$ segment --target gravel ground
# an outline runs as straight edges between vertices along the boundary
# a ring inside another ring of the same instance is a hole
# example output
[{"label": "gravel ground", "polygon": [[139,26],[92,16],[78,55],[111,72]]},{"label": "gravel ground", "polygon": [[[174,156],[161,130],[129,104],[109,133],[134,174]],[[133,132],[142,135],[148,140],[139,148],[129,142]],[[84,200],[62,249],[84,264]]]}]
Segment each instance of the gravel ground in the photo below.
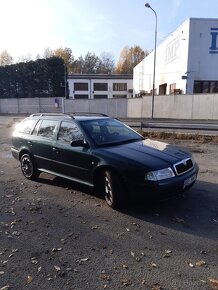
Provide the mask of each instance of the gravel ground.
[{"label": "gravel ground", "polygon": [[32,289],[59,290],[118,289],[189,290],[218,289],[218,163],[217,144],[191,141],[174,141],[192,151],[200,167],[199,177],[195,186],[184,195],[164,202],[142,203],[136,202],[121,212],[115,211],[106,206],[105,201],[89,189],[64,180],[42,173],[37,182],[26,180],[21,173],[19,163],[11,157],[10,148],[10,138],[15,120],[6,118],[0,119],[0,195],[1,199],[0,208],[0,290],[10,289],[15,290]]}]

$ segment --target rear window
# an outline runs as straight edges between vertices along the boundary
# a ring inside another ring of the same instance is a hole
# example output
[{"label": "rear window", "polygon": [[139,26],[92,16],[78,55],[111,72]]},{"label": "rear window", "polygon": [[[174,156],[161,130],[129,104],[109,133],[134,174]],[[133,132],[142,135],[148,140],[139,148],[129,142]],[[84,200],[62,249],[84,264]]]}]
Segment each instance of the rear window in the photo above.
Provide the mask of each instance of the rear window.
[{"label": "rear window", "polygon": [[20,133],[29,134],[31,133],[32,129],[33,128],[35,123],[36,123],[36,120],[32,119],[27,119],[29,120],[25,120],[20,123],[16,126],[16,131]]}]

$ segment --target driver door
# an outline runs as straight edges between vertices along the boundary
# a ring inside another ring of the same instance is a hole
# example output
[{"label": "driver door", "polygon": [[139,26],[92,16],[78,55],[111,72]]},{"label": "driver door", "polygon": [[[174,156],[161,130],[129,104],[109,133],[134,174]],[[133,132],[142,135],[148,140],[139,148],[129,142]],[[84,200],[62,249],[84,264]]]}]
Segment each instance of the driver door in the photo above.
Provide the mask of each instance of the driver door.
[{"label": "driver door", "polygon": [[84,140],[84,137],[80,129],[76,123],[71,121],[70,122],[62,121],[60,125],[58,134],[57,136],[57,140],[53,147],[53,160],[55,171],[59,174],[73,179],[76,181],[81,181],[90,185],[91,181],[91,170],[93,166],[91,151],[89,147],[84,145],[85,146],[71,146],[72,141]]}]

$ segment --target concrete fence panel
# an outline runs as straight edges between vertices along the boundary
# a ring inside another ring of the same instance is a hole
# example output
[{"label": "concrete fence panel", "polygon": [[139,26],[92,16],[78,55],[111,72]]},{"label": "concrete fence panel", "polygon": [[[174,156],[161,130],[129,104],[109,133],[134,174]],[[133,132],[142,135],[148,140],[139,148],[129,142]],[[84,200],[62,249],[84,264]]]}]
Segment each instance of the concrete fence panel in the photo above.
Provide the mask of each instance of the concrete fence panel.
[{"label": "concrete fence panel", "polygon": [[[144,98],[143,96],[142,103],[142,109],[141,107],[142,117],[145,118],[151,118],[152,112],[151,114],[152,110],[152,97],[150,96],[145,96]],[[155,106],[155,103],[154,104]]]},{"label": "concrete fence panel", "polygon": [[162,96],[155,96],[154,111],[154,117],[159,118],[166,118],[185,119],[192,119],[193,103],[193,96],[191,95],[164,95]]},{"label": "concrete fence panel", "polygon": [[39,101],[39,111],[43,113],[43,112],[52,113],[61,113],[62,111],[62,98],[58,97],[56,98],[39,98],[38,103]]},{"label": "concrete fence panel", "polygon": [[76,100],[66,99],[68,100],[64,100],[64,105],[63,103],[64,109],[63,107],[63,112],[67,113],[80,112],[89,112],[90,110],[90,105],[89,100]]},{"label": "concrete fence panel", "polygon": [[100,113],[115,117],[126,117],[126,115],[127,99],[97,99],[81,100],[67,99],[69,100],[64,100],[64,109],[65,113],[79,112],[83,112]]},{"label": "concrete fence panel", "polygon": [[216,94],[208,94],[204,95],[194,95],[193,98],[193,102],[194,106],[193,111],[193,119],[218,119],[218,95]]},{"label": "concrete fence panel", "polygon": [[141,118],[142,116],[142,104],[143,100],[142,98],[139,98],[135,99],[128,99],[127,108],[127,117],[136,118]]},{"label": "concrete fence panel", "polygon": [[[97,100],[89,100],[90,108],[90,112],[95,113],[100,113],[108,115],[108,109],[110,104],[110,100],[108,99],[97,99],[99,100],[95,99]],[[114,104],[115,106],[115,103]]]},{"label": "concrete fence panel", "polygon": [[[120,98],[108,99],[83,99],[77,100],[73,99],[51,98],[31,98],[9,99],[0,99],[0,113],[35,113],[39,112],[44,113],[58,113],[63,112],[67,113],[78,112],[89,112],[106,114],[113,117],[134,118],[151,118],[152,96],[146,96],[142,98],[118,99]],[[218,120],[218,94],[200,94],[196,95],[172,95],[154,96],[154,118],[164,118],[171,119],[169,118],[182,119],[197,119]]]},{"label": "concrete fence panel", "polygon": [[40,112],[39,109],[39,98],[30,98],[32,99],[26,98],[22,98],[18,99],[19,102],[18,113],[30,113],[28,114]]},{"label": "concrete fence panel", "polygon": [[19,99],[0,99],[0,113],[19,113]]},{"label": "concrete fence panel", "polygon": [[108,103],[107,114],[107,115],[118,118],[122,117],[125,118],[127,114],[127,99],[110,99]]}]

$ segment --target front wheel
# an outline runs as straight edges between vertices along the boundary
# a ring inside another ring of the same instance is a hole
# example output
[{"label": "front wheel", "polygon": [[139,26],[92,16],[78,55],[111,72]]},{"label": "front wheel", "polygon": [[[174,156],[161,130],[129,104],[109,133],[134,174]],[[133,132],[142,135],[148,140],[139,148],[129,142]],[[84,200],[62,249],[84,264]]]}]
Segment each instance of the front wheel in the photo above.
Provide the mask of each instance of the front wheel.
[{"label": "front wheel", "polygon": [[104,174],[104,193],[106,202],[111,208],[116,209],[120,208],[123,204],[124,201],[123,196],[123,192],[124,190],[122,182],[118,175],[115,172],[111,171],[106,171]]},{"label": "front wheel", "polygon": [[21,169],[24,176],[28,179],[32,180],[36,179],[39,175],[40,174],[35,165],[34,162],[33,158],[28,154],[24,154],[23,156],[22,154],[20,161],[21,165]]}]

